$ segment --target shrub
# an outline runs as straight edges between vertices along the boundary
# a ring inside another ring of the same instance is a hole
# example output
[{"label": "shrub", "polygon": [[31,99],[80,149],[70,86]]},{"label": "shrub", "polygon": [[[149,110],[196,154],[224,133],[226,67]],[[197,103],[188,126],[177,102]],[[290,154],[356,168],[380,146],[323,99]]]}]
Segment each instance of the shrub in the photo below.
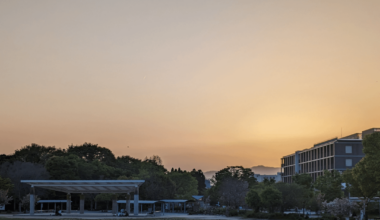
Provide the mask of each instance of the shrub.
[{"label": "shrub", "polygon": [[229,209],[228,212],[228,216],[238,216],[239,213],[238,210],[234,209]]},{"label": "shrub", "polygon": [[301,215],[297,214],[291,214],[273,213],[265,213],[249,211],[249,212],[246,213],[245,217],[249,218],[266,219],[285,219],[300,220],[304,219]]}]

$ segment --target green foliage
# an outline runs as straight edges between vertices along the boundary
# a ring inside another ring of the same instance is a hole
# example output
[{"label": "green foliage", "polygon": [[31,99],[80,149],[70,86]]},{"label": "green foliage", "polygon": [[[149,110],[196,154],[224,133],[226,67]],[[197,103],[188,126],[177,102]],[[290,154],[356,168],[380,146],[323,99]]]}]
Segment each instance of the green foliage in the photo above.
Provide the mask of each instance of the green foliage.
[{"label": "green foliage", "polygon": [[295,214],[291,214],[273,213],[268,213],[256,212],[250,211],[245,214],[244,217],[248,218],[261,219],[287,219],[298,220],[305,219],[301,216],[303,215]]},{"label": "green foliage", "polygon": [[65,154],[65,150],[58,149],[53,146],[51,146],[45,147],[45,146],[32,143],[31,145],[28,145],[20,149],[15,151],[14,155],[12,155],[11,160],[14,161],[18,161],[34,163],[39,163],[44,165],[48,159],[54,156],[61,156]]},{"label": "green foliage", "polygon": [[188,199],[188,200],[192,199],[192,195],[196,195],[198,192],[198,183],[196,179],[190,174],[192,173],[184,172],[169,172],[168,177],[174,182],[175,190],[174,194],[176,199]]},{"label": "green foliage", "polygon": [[265,184],[263,185],[270,186],[276,183],[275,179],[269,179],[265,178],[263,182]]},{"label": "green foliage", "polygon": [[193,169],[191,172],[191,174],[195,179],[196,177],[197,183],[197,188],[198,192],[197,195],[204,195],[206,189],[205,178],[204,174],[203,174],[202,170],[195,171],[197,170]]},{"label": "green foliage", "polygon": [[308,174],[305,173],[301,174],[296,173],[292,178],[293,182],[298,183],[296,184],[302,185],[309,189],[312,187],[312,177]]},{"label": "green foliage", "polygon": [[116,159],[115,166],[114,166],[115,168],[123,170],[123,175],[129,177],[138,175],[140,169],[143,163],[141,160],[128,156],[121,156]]},{"label": "green foliage", "polygon": [[212,186],[212,187],[206,190],[205,193],[205,198],[209,198],[208,199],[211,205],[214,205],[218,203],[219,201],[220,196],[219,195],[219,191],[218,193],[219,189],[215,186]]},{"label": "green foliage", "polygon": [[[140,188],[140,198],[145,199],[156,200],[164,198],[173,198],[192,199],[191,195],[203,194],[205,191],[204,175],[201,170],[189,172],[180,169],[175,173],[170,173],[163,167],[161,158],[157,154],[143,160],[127,156],[121,156],[116,158],[109,149],[90,143],[85,143],[81,145],[70,145],[67,150],[63,150],[52,147],[47,147],[34,144],[15,151],[15,155],[0,155],[0,159],[5,159],[1,161],[0,172],[0,189],[10,189],[13,196],[20,201],[29,191],[29,186],[20,183],[21,179],[85,180],[112,179],[142,179],[146,181]],[[95,199],[95,194],[86,194],[86,198]],[[38,189],[35,191],[41,195],[46,191]],[[11,183],[15,185],[13,192],[12,190]],[[11,182],[7,179],[1,177],[9,177]],[[59,194],[48,192],[55,196]],[[125,194],[120,195],[125,198]],[[102,195],[96,199],[101,199]]]},{"label": "green foliage", "polygon": [[108,165],[112,165],[114,164],[116,159],[111,150],[107,149],[108,148],[101,147],[96,144],[87,143],[83,143],[85,144],[74,146],[75,145],[70,145],[67,150],[68,155],[69,154],[74,154],[78,156],[78,157],[90,162],[95,161],[95,160],[100,161]]},{"label": "green foliage", "polygon": [[315,188],[325,195],[325,199],[329,202],[330,202],[337,198],[342,198],[343,194],[342,189],[342,184],[343,180],[341,175],[339,171],[333,170],[331,171],[325,170],[323,176],[319,176],[316,181],[314,185]]},{"label": "green foliage", "polygon": [[0,175],[0,190],[12,191],[10,190],[12,190],[14,186],[9,178],[2,178]]},{"label": "green foliage", "polygon": [[304,207],[309,197],[310,191],[309,189],[308,189],[304,186],[294,183],[291,184],[280,182],[273,186],[281,192],[282,199],[281,208],[281,212],[283,212],[288,209],[291,209],[297,207]]},{"label": "green foliage", "polygon": [[46,164],[46,170],[51,174],[51,179],[74,180],[85,180],[96,179],[111,178],[119,175],[123,172],[119,170],[121,169],[116,169],[101,162],[97,160],[91,161],[86,161],[82,159],[76,155],[71,154],[67,156],[63,156],[53,157],[48,160]]},{"label": "green foliage", "polygon": [[380,133],[375,133],[366,136],[363,141],[363,151],[365,155],[355,166],[352,170],[346,170],[343,174],[343,179],[348,185],[348,189],[353,197],[354,196],[363,197],[363,207],[364,209],[372,198],[378,195],[378,193],[380,190],[380,173],[379,169],[380,165],[379,159],[380,153]]},{"label": "green foliage", "polygon": [[95,198],[95,201],[100,202],[108,201],[112,201],[112,200],[115,196],[115,194],[109,193],[102,193],[98,194]]},{"label": "green foliage", "polygon": [[13,198],[8,196],[8,190],[4,190],[0,189],[0,205],[5,205],[9,204],[9,201],[13,200]]},{"label": "green foliage", "polygon": [[266,187],[260,194],[261,200],[263,207],[267,208],[267,210],[271,213],[273,213],[276,207],[280,206],[282,202],[282,196],[281,192],[277,189],[273,187]]},{"label": "green foliage", "polygon": [[224,180],[224,179],[231,178],[231,177],[240,180],[247,181],[250,187],[253,185],[257,184],[257,180],[254,176],[254,174],[250,168],[245,168],[241,166],[232,166],[223,169],[219,171],[215,174],[215,176],[211,181],[216,185]]},{"label": "green foliage", "polygon": [[[9,178],[14,186],[10,192],[14,196],[15,201],[19,202],[24,196],[30,192],[30,186],[21,182],[21,180],[31,180],[36,179],[41,180],[45,180],[49,179],[49,174],[45,168],[42,164],[36,164],[28,162],[15,161],[13,162],[6,162],[1,164],[0,169],[0,175],[3,177]],[[46,194],[46,191],[42,190],[43,189],[36,188],[36,193],[40,195]]]},{"label": "green foliage", "polygon": [[[46,168],[49,173],[51,177],[51,179],[62,180],[76,180],[80,179],[79,174],[79,165],[82,161],[81,160],[78,156],[74,155],[71,155],[67,156],[53,157],[48,160],[46,164]],[[90,170],[89,170],[85,173],[91,173],[94,171]]]},{"label": "green foliage", "polygon": [[261,205],[261,199],[258,192],[256,190],[252,189],[250,189],[245,199],[246,199],[246,203],[249,204],[247,205],[257,212],[259,209]]},{"label": "green foliage", "polygon": [[244,216],[242,215],[246,214],[246,210],[240,210],[230,207],[223,208],[221,207],[211,207],[213,206],[203,209],[199,209],[198,211],[194,211],[194,210],[188,212],[189,215],[199,214],[208,215],[218,215],[235,216],[239,216],[237,215]]},{"label": "green foliage", "polygon": [[[24,209],[24,213],[27,210],[30,205],[30,194],[28,194],[24,196],[21,200],[21,204]],[[38,204],[36,203],[41,199],[36,195],[34,195],[34,205]]]},{"label": "green foliage", "polygon": [[[232,186],[230,187],[226,186],[225,182],[234,182],[233,180],[240,185],[244,186],[245,188],[247,184],[250,188],[258,184],[254,174],[250,168],[245,168],[241,166],[232,166],[223,169],[217,172],[213,177],[211,181],[213,185],[211,189],[207,190],[207,198],[209,198],[211,204],[215,204],[222,200],[226,201],[230,200],[230,195],[228,198],[224,195],[231,193],[227,192],[223,192],[227,190],[231,192],[231,187],[234,187],[235,189],[240,191],[240,189],[237,187]],[[236,200],[244,202],[245,198],[245,194],[248,189],[245,189],[245,192],[240,192],[239,195],[243,197]],[[241,202],[234,202],[234,205]],[[245,182],[246,184],[241,184]],[[231,185],[230,183],[226,185]]]},{"label": "green foliage", "polygon": [[353,169],[345,171],[343,174],[343,178],[346,183],[349,183],[349,190],[353,196],[362,196],[366,198],[370,199],[377,195],[377,192],[380,191],[380,180],[378,175],[380,174],[379,168],[380,166],[379,160],[377,156],[380,156],[380,133],[374,133],[370,135],[367,135],[363,141],[363,151],[366,155],[357,163]]},{"label": "green foliage", "polygon": [[158,200],[164,198],[175,198],[175,184],[169,177],[166,172],[167,172],[165,168],[161,165],[147,161],[144,161],[141,165],[137,178],[145,180],[145,182],[140,188],[140,194],[144,198],[150,200]]}]

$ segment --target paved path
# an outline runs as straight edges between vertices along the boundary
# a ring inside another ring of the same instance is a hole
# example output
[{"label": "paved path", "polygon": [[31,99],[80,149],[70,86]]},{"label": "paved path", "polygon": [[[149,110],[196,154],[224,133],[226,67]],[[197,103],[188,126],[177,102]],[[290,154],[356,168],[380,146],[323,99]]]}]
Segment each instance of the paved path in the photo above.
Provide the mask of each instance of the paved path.
[{"label": "paved path", "polygon": [[180,213],[167,213],[163,214],[157,211],[155,216],[143,214],[139,214],[139,216],[121,217],[117,217],[112,215],[111,213],[93,212],[88,211],[83,214],[76,213],[66,214],[64,212],[62,216],[53,216],[53,213],[36,213],[35,215],[23,214],[0,214],[0,218],[19,219],[207,219],[218,220],[216,219],[227,220],[225,219],[233,220],[242,219],[239,217],[230,217],[211,215],[191,215]]}]

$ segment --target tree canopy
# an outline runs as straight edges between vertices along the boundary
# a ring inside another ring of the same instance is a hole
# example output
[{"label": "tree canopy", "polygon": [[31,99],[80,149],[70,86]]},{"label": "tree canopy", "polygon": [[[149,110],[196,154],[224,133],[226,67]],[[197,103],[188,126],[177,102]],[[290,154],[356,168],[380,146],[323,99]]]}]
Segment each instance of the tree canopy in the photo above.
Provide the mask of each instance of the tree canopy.
[{"label": "tree canopy", "polygon": [[324,198],[328,201],[326,202],[330,202],[337,198],[342,198],[343,194],[342,188],[342,184],[343,180],[341,175],[339,171],[333,170],[331,171],[325,170],[323,175],[318,177],[314,185],[315,188],[325,195],[325,197]]}]

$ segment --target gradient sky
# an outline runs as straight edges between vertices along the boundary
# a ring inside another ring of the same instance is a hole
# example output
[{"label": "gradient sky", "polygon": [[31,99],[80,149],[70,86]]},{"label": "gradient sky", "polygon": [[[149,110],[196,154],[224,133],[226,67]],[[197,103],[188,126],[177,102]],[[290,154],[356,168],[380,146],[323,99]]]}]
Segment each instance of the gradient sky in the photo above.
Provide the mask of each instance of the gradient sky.
[{"label": "gradient sky", "polygon": [[297,150],[312,147],[314,143],[338,136],[354,133],[380,125],[380,1],[322,1],[263,1],[200,1],[26,1],[0,0],[0,153],[10,154],[21,147],[33,143],[65,148],[70,144],[95,143],[111,149],[115,155],[130,155],[141,159],[147,156],[160,155],[166,168],[179,167],[186,169],[219,170],[229,165],[242,165],[246,167],[257,165],[280,166],[280,158]]}]

